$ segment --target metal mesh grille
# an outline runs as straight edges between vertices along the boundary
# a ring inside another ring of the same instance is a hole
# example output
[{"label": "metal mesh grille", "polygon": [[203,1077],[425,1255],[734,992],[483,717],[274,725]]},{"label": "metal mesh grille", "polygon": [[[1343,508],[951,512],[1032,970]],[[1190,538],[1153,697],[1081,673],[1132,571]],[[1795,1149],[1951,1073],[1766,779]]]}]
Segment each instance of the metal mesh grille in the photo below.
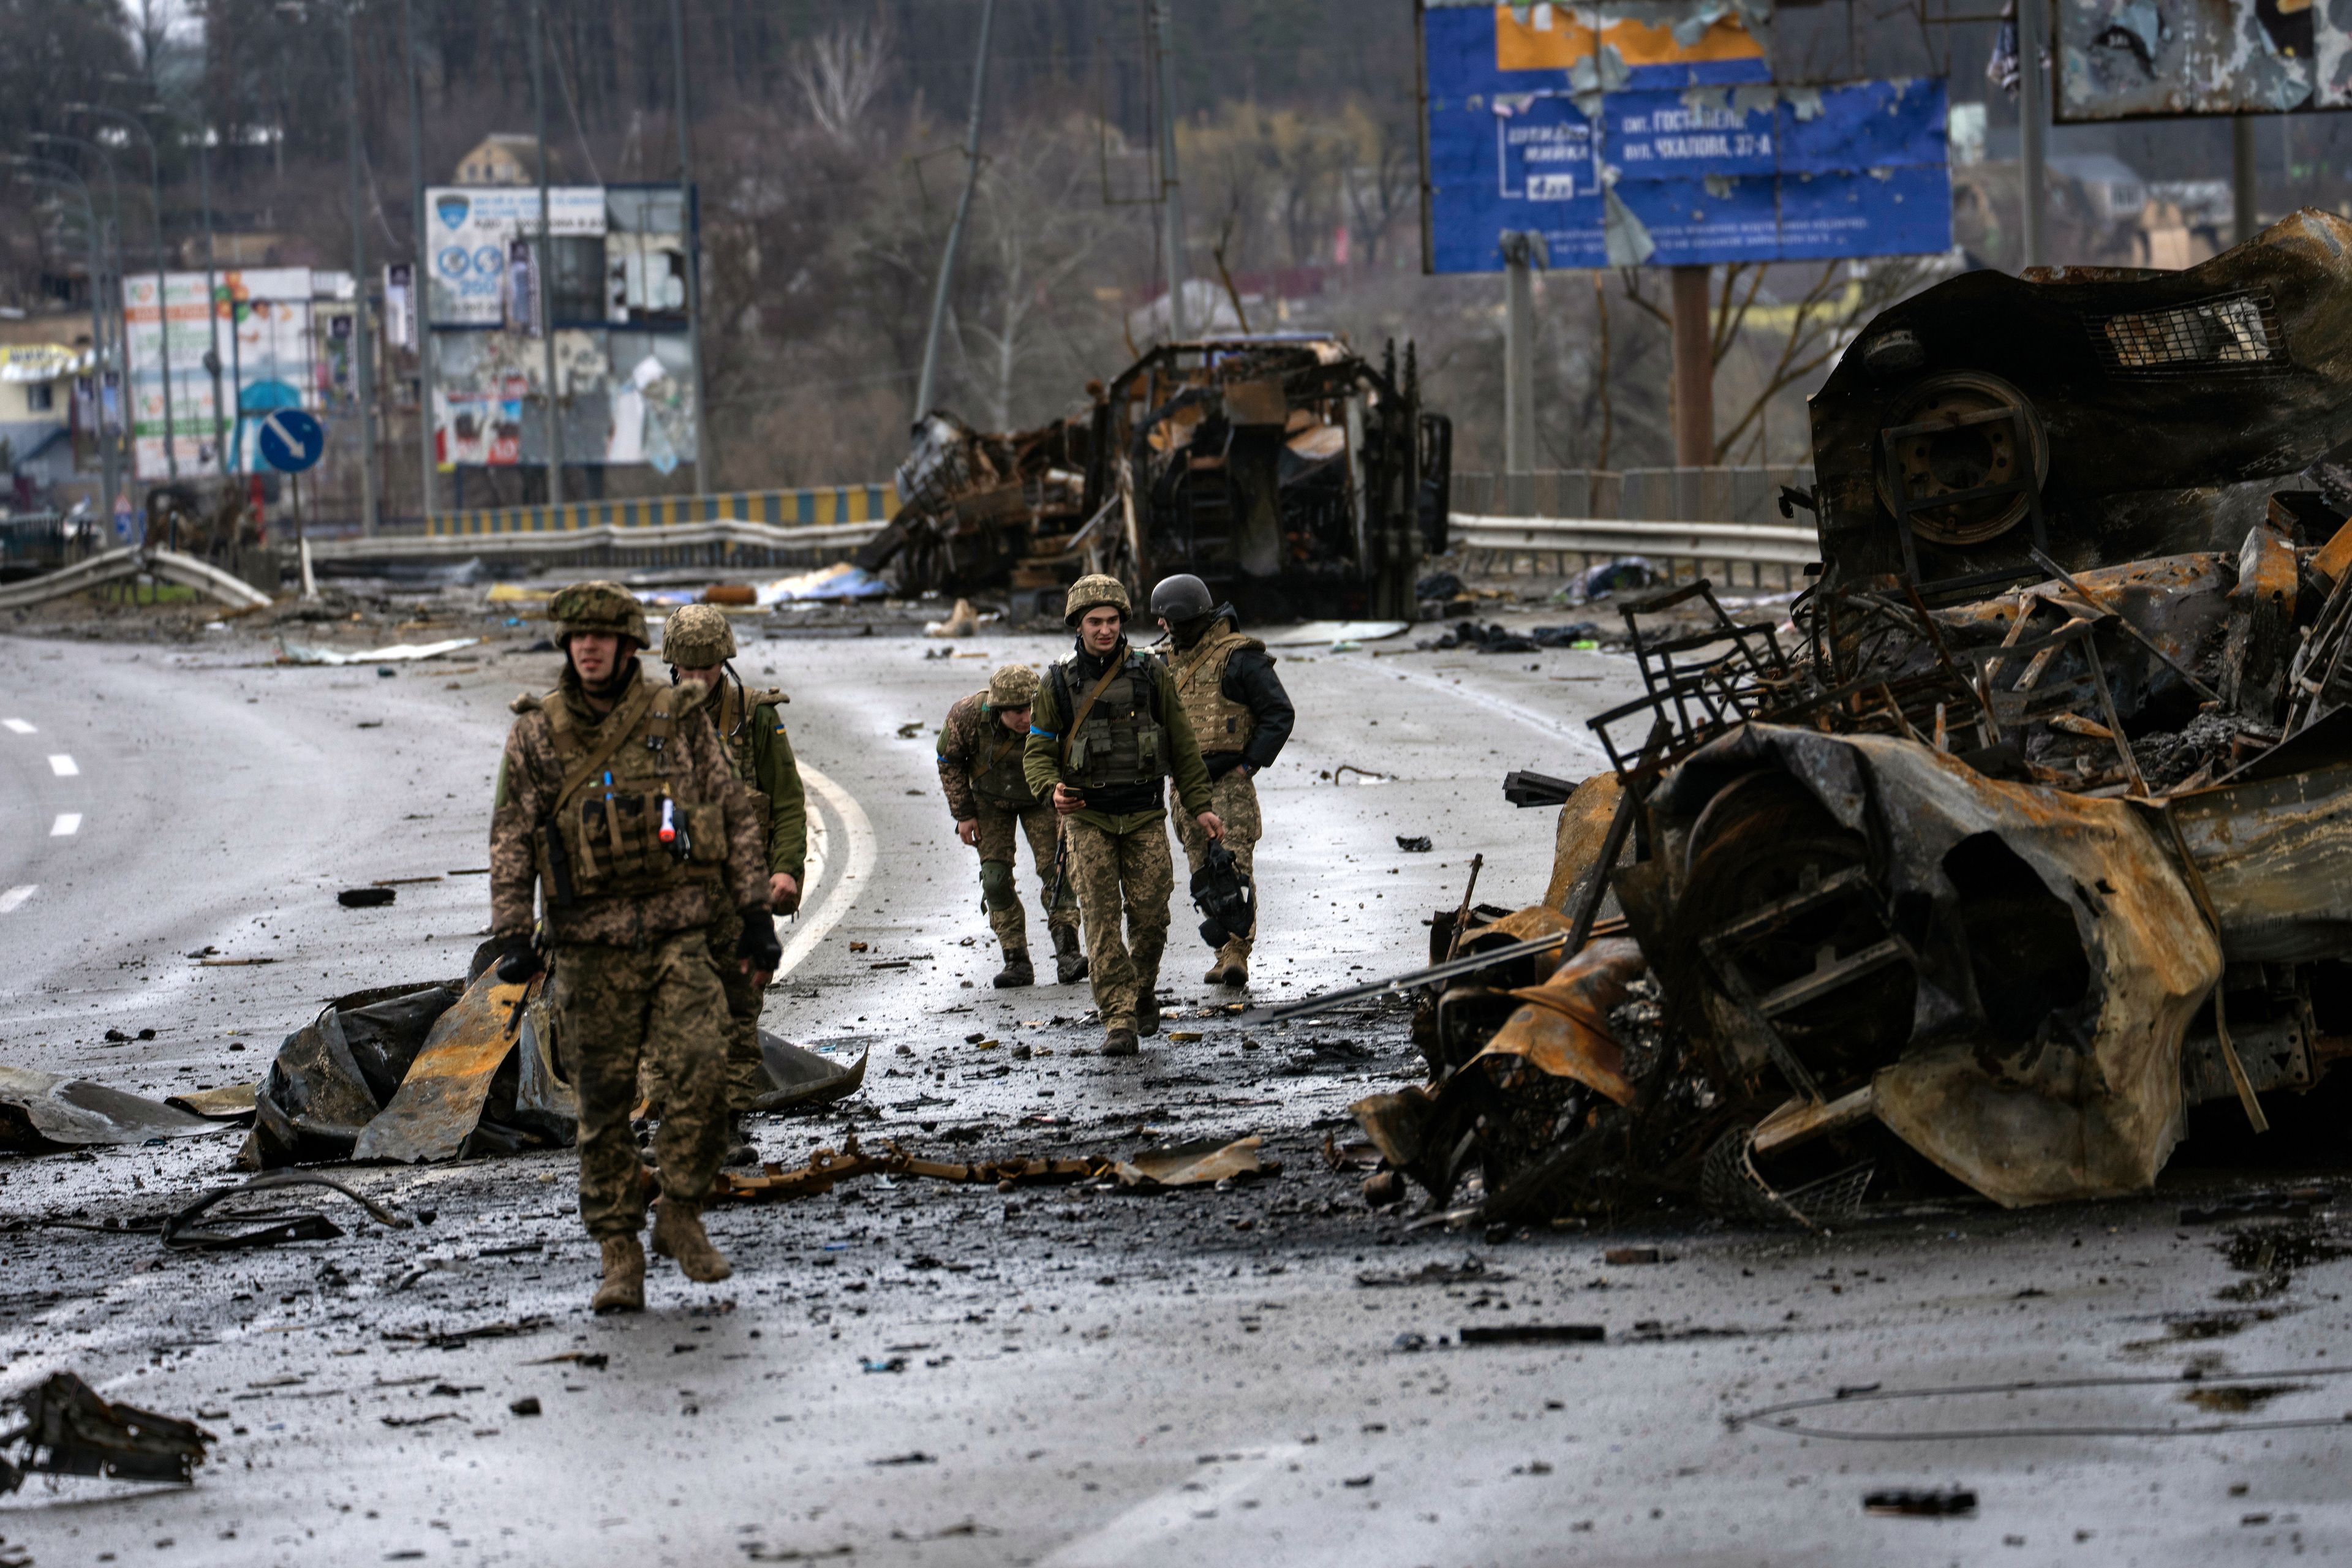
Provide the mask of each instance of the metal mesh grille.
[{"label": "metal mesh grille", "polygon": [[2267,293],[2259,291],[2221,296],[2163,310],[2089,318],[2085,325],[2106,368],[2122,374],[2158,375],[2228,370],[2256,371],[2284,368],[2285,349],[2273,302]]}]

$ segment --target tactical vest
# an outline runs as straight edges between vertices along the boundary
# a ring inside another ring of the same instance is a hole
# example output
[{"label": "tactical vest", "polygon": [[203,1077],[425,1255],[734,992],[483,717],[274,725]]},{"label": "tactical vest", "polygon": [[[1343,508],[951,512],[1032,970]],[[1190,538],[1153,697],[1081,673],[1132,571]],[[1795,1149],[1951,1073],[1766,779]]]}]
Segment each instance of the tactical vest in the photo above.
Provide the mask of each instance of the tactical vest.
[{"label": "tactical vest", "polygon": [[1026,732],[1008,731],[983,700],[980,709],[980,732],[972,738],[969,776],[974,794],[983,802],[1005,811],[1026,811],[1038,804],[1038,798],[1028,785],[1024,770]]},{"label": "tactical vest", "polygon": [[541,873],[554,903],[567,886],[575,898],[642,897],[717,876],[728,851],[724,803],[693,801],[676,792],[669,752],[678,721],[706,696],[696,687],[656,688],[642,679],[593,731],[583,731],[569,700],[559,691],[541,700],[562,780],[550,819],[563,850],[564,867],[552,867],[544,837],[538,846]]},{"label": "tactical vest", "polygon": [[1220,623],[1222,630],[1205,637],[1190,650],[1170,655],[1169,667],[1178,697],[1200,748],[1204,754],[1244,751],[1256,728],[1256,718],[1251,709],[1228,698],[1223,691],[1223,678],[1232,654],[1244,648],[1263,651],[1263,642],[1235,631],[1229,621]]},{"label": "tactical vest", "polygon": [[[1130,649],[1118,669],[1087,714],[1065,737],[1064,773],[1082,793],[1151,784],[1166,774],[1169,759],[1165,731],[1155,710],[1153,673],[1143,656]],[[1053,668],[1065,721],[1067,724],[1095,682],[1079,675],[1066,659]]]},{"label": "tactical vest", "polygon": [[760,785],[754,745],[757,710],[762,706],[781,705],[789,700],[781,690],[764,689],[739,690],[731,682],[721,680],[714,715],[732,771],[752,797],[755,820],[764,825],[770,820],[771,797]]}]

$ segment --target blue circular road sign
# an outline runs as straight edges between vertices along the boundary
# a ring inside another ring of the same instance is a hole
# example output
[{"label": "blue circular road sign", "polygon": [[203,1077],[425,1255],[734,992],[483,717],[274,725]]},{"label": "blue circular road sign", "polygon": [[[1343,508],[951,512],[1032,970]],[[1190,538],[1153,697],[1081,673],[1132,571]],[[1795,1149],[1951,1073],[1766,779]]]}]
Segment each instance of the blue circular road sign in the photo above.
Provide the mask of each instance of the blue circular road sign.
[{"label": "blue circular road sign", "polygon": [[260,458],[274,469],[288,473],[301,472],[317,465],[324,452],[325,432],[318,418],[299,409],[277,409],[261,416],[257,422],[257,446]]}]

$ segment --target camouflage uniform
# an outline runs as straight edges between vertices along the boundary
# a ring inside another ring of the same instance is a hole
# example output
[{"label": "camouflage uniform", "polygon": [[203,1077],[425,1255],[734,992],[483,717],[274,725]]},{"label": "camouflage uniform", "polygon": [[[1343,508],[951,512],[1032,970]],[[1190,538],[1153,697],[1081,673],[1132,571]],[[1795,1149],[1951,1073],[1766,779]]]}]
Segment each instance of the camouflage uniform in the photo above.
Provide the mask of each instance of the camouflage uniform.
[{"label": "camouflage uniform", "polygon": [[[763,840],[698,689],[653,689],[625,642],[614,708],[596,713],[568,661],[560,688],[543,698],[520,698],[498,779],[490,850],[493,937],[514,938],[532,929],[535,890],[543,886],[559,1039],[580,1103],[581,1213],[592,1236],[632,1237],[642,1225],[649,1194],[629,1127],[641,1058],[661,1063],[670,1087],[668,1111],[656,1142],[664,1196],[698,1207],[719,1166],[726,1131],[723,1083],[724,993],[704,934],[722,910],[767,910]],[[691,844],[689,861],[678,866],[646,847],[654,805],[665,787]],[[628,731],[595,772],[614,781],[562,795],[569,757],[604,752],[618,723]]]},{"label": "camouflage uniform", "polygon": [[[1254,851],[1263,828],[1254,773],[1271,764],[1287,739],[1296,715],[1261,642],[1238,632],[1231,606],[1224,605],[1199,622],[1176,626],[1177,648],[1166,657],[1175,689],[1201,747],[1211,781],[1212,808],[1223,824],[1225,844],[1242,872],[1254,878]],[[1255,929],[1249,935],[1228,939],[1219,950],[1206,977],[1212,983],[1242,984],[1255,941]],[[1192,818],[1179,816],[1175,824],[1192,872],[1199,873],[1211,841]]]},{"label": "camouflage uniform", "polygon": [[[1038,797],[1024,775],[1025,736],[1004,729],[985,689],[960,700],[950,710],[937,742],[937,761],[942,791],[956,822],[974,821],[984,906],[992,929],[1008,957],[1027,952],[1025,916],[1018,896],[1014,870],[1017,837],[1027,837],[1041,889],[1049,892],[1061,829],[1048,798]],[[1057,950],[1075,945],[1080,909],[1066,878],[1057,901],[1045,910]]]},{"label": "camouflage uniform", "polygon": [[[1132,650],[1124,639],[1103,659],[1087,653],[1082,638],[1076,650],[1054,666],[1036,698],[1024,765],[1032,789],[1047,798],[1059,782],[1086,795],[1087,806],[1064,817],[1087,940],[1095,1000],[1108,1036],[1151,1031],[1157,1025],[1156,988],[1175,879],[1165,820],[1163,777],[1172,776],[1185,815],[1211,810],[1208,780],[1192,733],[1166,668],[1157,659]],[[1086,608],[1107,603],[1128,609],[1125,589],[1108,578],[1084,578],[1071,590],[1068,620],[1074,626]],[[1074,730],[1071,716],[1108,673],[1110,681]]]}]

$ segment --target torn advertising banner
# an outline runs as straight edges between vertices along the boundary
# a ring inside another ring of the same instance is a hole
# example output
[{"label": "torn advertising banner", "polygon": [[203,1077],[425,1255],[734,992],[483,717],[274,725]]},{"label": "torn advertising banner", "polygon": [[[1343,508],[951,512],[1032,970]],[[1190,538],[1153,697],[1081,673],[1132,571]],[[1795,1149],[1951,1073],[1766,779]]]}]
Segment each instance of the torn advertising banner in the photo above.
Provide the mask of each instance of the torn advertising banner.
[{"label": "torn advertising banner", "polygon": [[[333,297],[347,276],[299,268],[219,270],[215,291],[222,395],[243,417],[234,419],[227,447],[232,472],[268,468],[256,458],[258,416],[278,408],[320,409],[313,336],[313,300]],[[183,479],[218,475],[212,379],[204,357],[215,349],[215,323],[207,318],[204,272],[164,273],[162,310],[158,309],[156,275],[132,275],[125,280],[126,345],[130,368],[135,474],[141,480],[164,480],[175,464],[165,457],[164,322],[169,322],[171,430],[177,471]]]},{"label": "torn advertising banner", "polygon": [[1768,57],[1769,5],[1623,4],[1587,7],[1433,3],[1423,11],[1425,269],[1439,273],[1501,270],[1506,236],[1534,235],[1550,268],[1701,264],[1942,252],[1950,247],[1947,91],[1940,79],[1796,86],[1773,83]]},{"label": "torn advertising banner", "polygon": [[[436,187],[426,191],[428,249],[431,259],[427,321],[433,325],[496,326],[504,323],[509,241],[536,233],[540,221],[540,194],[537,186]],[[605,198],[602,186],[560,186],[548,190],[548,226],[551,237],[602,237],[606,229]]]},{"label": "torn advertising banner", "polygon": [[2352,107],[2352,18],[2340,7],[2235,0],[2064,0],[2053,9],[2060,70],[2054,113],[2059,121],[2091,121],[2137,117],[2230,115]]}]

